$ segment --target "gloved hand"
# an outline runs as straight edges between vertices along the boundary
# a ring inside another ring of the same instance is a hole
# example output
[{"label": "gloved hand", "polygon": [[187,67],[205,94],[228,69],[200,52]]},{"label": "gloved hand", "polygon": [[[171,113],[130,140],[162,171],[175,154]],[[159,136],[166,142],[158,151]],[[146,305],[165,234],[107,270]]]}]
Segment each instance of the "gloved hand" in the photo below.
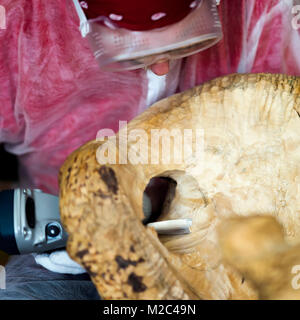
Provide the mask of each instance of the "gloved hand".
[{"label": "gloved hand", "polygon": [[53,272],[59,273],[72,274],[76,275],[77,274],[81,274],[86,272],[84,268],[83,268],[77,263],[70,258],[68,254],[65,250],[58,250],[51,253],[43,253],[41,254],[33,253],[36,263]]}]

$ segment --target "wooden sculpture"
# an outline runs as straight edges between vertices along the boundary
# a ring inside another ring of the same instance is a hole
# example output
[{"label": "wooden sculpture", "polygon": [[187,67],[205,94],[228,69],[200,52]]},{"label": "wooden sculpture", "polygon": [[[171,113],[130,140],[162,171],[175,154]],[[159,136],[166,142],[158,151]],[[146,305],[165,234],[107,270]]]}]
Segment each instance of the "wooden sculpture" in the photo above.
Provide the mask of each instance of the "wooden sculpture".
[{"label": "wooden sculpture", "polygon": [[[182,93],[174,95],[158,102],[128,124],[126,131],[140,130],[150,136],[152,131],[157,129],[196,130],[203,133],[203,153],[191,153],[186,161],[179,162],[172,155],[169,163],[151,163],[149,151],[146,163],[100,163],[98,156],[108,149],[109,139],[102,141],[96,140],[89,142],[71,154],[60,170],[60,207],[62,220],[69,235],[67,250],[72,258],[78,262],[87,270],[103,299],[269,299],[299,298],[299,291],[292,286],[295,268],[300,264],[300,228],[300,118],[300,77],[265,74],[235,74],[216,79]],[[191,234],[164,236],[158,236],[154,229],[143,224],[143,192],[152,177],[168,177],[175,182],[168,195],[161,215],[157,220],[171,220],[181,218],[192,218]],[[150,142],[142,144],[140,139],[128,141],[127,147],[138,158]],[[125,132],[121,130],[116,136],[116,142],[121,140]],[[116,160],[121,151],[117,142]]]}]

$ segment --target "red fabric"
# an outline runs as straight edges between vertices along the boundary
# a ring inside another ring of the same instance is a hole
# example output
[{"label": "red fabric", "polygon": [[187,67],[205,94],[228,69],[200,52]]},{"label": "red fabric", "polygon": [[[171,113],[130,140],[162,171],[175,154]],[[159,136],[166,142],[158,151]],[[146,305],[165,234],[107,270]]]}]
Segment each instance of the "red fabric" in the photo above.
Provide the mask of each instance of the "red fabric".
[{"label": "red fabric", "polygon": [[219,8],[219,17],[222,25],[223,35],[223,39],[214,46],[195,55],[191,56],[184,61],[184,66],[181,77],[180,90],[187,89],[219,76],[232,73],[237,72],[238,65],[241,58],[243,43],[243,31],[245,24],[245,1],[241,0],[234,0],[226,1],[221,1]]},{"label": "red fabric", "polygon": [[291,21],[290,14],[291,10],[283,11],[284,5],[281,0],[273,0],[269,1],[257,1],[253,9],[253,14],[250,21],[249,32],[247,35],[248,44],[255,44],[256,41],[252,39],[258,38],[253,33],[256,28],[257,23],[265,16],[263,27],[260,31],[260,36],[257,44],[257,48],[253,63],[251,67],[251,72],[263,72],[266,70],[273,73],[284,72],[291,74],[299,74],[300,68],[292,68],[285,65],[287,61],[285,60],[286,52],[289,51],[292,44],[291,36],[295,33],[299,33],[291,28]]},{"label": "red fabric", "polygon": [[143,70],[113,74],[100,71],[98,66],[85,39],[82,39],[78,28],[79,22],[72,1],[1,0],[0,4],[5,6],[7,19],[7,30],[0,30],[0,43],[5,45],[0,48],[0,142],[5,142],[8,150],[20,156],[22,174],[30,178],[31,185],[56,194],[58,189],[57,177],[58,169],[69,154],[85,142],[96,138],[98,130],[106,127],[117,131],[120,120],[130,120],[140,112],[145,104],[146,93],[145,88],[146,80]]},{"label": "red fabric", "polygon": [[[110,20],[110,15],[115,14],[121,18],[121,20],[111,20],[116,26],[132,30],[139,31],[159,28],[176,22],[182,19],[193,9],[193,4],[191,8],[190,6],[195,0],[153,0],[149,1],[133,0],[87,0],[83,1],[80,1],[82,8],[88,18],[91,19],[99,17],[105,17]],[[158,13],[162,13],[166,15],[157,20],[152,20],[151,17]]]},{"label": "red fabric", "polygon": [[[93,57],[87,42],[81,38],[78,19],[72,1],[40,0],[0,0],[6,10],[7,30],[0,29],[0,42],[2,46],[0,52],[0,141],[5,143],[8,150],[18,155],[20,160],[22,179],[28,178],[31,187],[36,187],[52,193],[58,193],[57,175],[60,166],[69,154],[87,141],[95,138],[99,129],[108,128],[117,130],[119,120],[130,120],[146,108],[147,84],[146,74],[144,70],[116,73],[101,72]],[[258,0],[254,1],[240,0],[222,0],[218,10],[223,25],[224,39],[215,46],[195,55],[174,64],[166,81],[167,85],[164,95],[171,95],[176,90],[181,91],[221,75],[237,72],[279,72],[300,75],[300,30],[292,29],[291,3],[283,0]]]},{"label": "red fabric", "polygon": [[300,29],[294,30],[291,22],[293,17],[291,11],[293,3],[282,0],[257,0],[253,1],[243,0],[221,0],[221,4],[218,8],[224,36],[222,40],[215,46],[185,59],[180,82],[179,91],[187,89],[219,76],[236,72],[247,73],[267,72],[272,73],[284,73],[294,75],[300,75]]}]

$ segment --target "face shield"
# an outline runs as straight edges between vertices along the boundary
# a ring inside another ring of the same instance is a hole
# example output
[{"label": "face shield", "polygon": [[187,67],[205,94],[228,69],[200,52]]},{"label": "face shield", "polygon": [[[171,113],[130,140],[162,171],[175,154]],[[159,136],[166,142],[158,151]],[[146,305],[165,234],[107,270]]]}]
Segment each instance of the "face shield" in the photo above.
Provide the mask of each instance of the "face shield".
[{"label": "face shield", "polygon": [[0,250],[7,252],[9,254],[20,254],[36,252],[44,252],[65,247],[67,238],[67,235],[62,226],[60,221],[59,206],[59,201],[58,197],[48,194],[36,189],[16,189],[12,190],[0,191],[0,206],[1,210],[0,219]]},{"label": "face shield", "polygon": [[153,0],[146,3],[138,0],[89,0],[83,1],[73,0],[80,22],[80,30],[83,37],[87,38],[94,55],[101,69],[111,71],[131,70],[149,66],[155,63],[167,60],[177,59],[197,53],[216,44],[222,37],[222,30],[218,15],[216,0]]}]

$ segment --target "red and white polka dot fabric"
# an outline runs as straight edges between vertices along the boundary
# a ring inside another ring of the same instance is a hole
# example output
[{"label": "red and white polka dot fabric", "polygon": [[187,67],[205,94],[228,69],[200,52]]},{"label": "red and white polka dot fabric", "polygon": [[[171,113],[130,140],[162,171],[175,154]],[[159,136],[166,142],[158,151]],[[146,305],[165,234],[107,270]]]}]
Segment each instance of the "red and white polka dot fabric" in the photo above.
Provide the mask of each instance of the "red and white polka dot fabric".
[{"label": "red and white polka dot fabric", "polygon": [[163,27],[171,24],[177,22],[182,19],[196,7],[200,0],[153,0],[149,1],[133,0],[87,0],[79,2],[88,19],[93,19],[100,16],[110,19],[116,26],[137,31],[148,30]]}]

